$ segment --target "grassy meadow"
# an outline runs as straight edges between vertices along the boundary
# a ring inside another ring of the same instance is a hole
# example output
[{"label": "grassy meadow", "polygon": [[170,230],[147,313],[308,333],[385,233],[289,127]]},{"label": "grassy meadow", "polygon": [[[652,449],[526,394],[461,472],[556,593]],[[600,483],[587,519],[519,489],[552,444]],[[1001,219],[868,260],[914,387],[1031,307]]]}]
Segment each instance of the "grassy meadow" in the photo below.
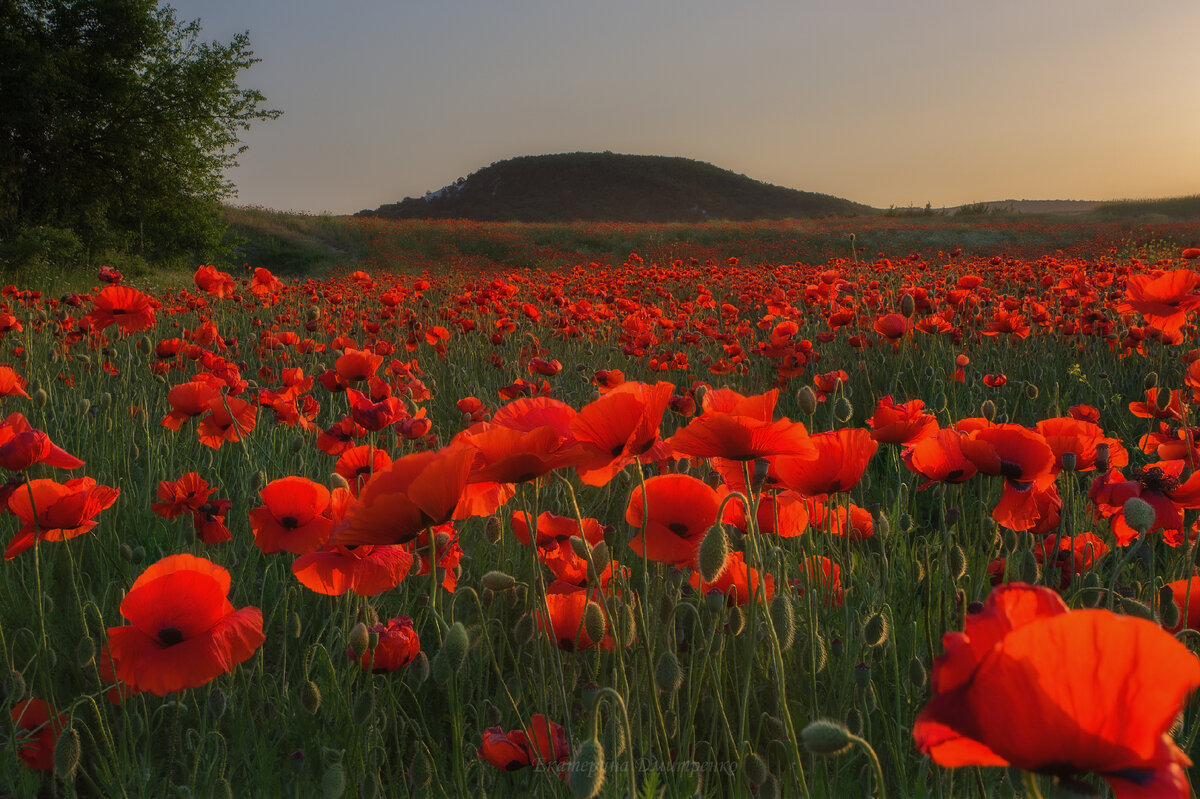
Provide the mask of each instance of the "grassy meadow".
[{"label": "grassy meadow", "polygon": [[0,749],[0,796],[164,797],[685,796],[813,797],[1188,796],[1200,716],[1190,694],[1199,684],[1196,459],[1192,420],[1200,397],[1195,221],[1120,217],[856,218],[691,225],[428,222],[290,215],[231,208],[226,218],[242,241],[228,262],[185,274],[21,276],[0,292],[0,463],[6,470],[0,621],[0,695],[7,724]]}]

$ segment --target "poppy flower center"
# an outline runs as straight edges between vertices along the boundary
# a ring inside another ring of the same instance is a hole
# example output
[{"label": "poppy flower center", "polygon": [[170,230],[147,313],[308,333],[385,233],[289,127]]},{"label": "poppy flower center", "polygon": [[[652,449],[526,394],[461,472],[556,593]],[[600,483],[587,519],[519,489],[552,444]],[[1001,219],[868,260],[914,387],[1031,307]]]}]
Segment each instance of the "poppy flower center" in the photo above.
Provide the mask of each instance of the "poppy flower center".
[{"label": "poppy flower center", "polygon": [[624,444],[619,444],[611,449],[610,454],[614,458],[621,455],[625,448]]},{"label": "poppy flower center", "polygon": [[1008,461],[1001,460],[1000,465],[1000,475],[1011,481],[1018,481],[1022,474],[1022,468],[1020,464]]},{"label": "poppy flower center", "polygon": [[299,522],[293,515],[285,515],[280,520],[280,525],[287,530],[294,530],[300,526]]},{"label": "poppy flower center", "polygon": [[1159,467],[1152,467],[1143,470],[1133,477],[1138,482],[1147,490],[1166,495],[1178,487],[1179,479],[1166,475]]},{"label": "poppy flower center", "polygon": [[169,647],[181,643],[184,639],[182,632],[177,627],[166,627],[159,630],[157,634],[158,640],[165,646]]},{"label": "poppy flower center", "polygon": [[687,537],[689,530],[688,526],[680,522],[672,522],[667,525],[667,527],[670,531],[681,538]]}]

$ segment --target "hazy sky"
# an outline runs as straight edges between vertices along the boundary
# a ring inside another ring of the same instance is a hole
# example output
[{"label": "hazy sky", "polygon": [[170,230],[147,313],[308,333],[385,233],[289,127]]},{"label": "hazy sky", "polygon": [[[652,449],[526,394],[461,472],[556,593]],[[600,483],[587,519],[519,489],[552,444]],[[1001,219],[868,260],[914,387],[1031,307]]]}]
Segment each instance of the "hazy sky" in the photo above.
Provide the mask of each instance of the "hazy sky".
[{"label": "hazy sky", "polygon": [[225,40],[245,29],[261,62],[243,75],[241,85],[261,90],[283,117],[259,124],[243,137],[249,148],[230,177],[239,187],[237,202],[288,210],[351,212],[434,190],[497,160],[520,155],[581,151],[674,155],[698,159],[777,185],[832,194],[873,205],[950,205],[996,199],[1102,199],[1200,194],[1200,4],[1194,0],[842,0],[734,3],[727,0],[326,0],[181,0],[172,3],[181,20],[201,19],[206,40]]}]

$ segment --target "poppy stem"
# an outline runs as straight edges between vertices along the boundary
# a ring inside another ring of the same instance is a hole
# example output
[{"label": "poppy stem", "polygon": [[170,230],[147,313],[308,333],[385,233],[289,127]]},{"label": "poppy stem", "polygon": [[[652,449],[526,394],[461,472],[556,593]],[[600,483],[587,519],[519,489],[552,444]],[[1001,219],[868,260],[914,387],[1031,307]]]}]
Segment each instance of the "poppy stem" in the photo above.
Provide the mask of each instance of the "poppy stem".
[{"label": "poppy stem", "polygon": [[[849,733],[848,737],[850,741],[858,746],[865,751],[871,761],[876,778],[878,787],[878,796],[882,799],[886,799],[886,792],[882,767],[877,755],[870,743],[861,737]],[[1035,794],[1037,799],[1041,799],[1040,794]]]},{"label": "poppy stem", "polygon": [[1037,780],[1037,776],[1032,772],[1026,771],[1024,774],[1024,782],[1029,799],[1043,799]]}]

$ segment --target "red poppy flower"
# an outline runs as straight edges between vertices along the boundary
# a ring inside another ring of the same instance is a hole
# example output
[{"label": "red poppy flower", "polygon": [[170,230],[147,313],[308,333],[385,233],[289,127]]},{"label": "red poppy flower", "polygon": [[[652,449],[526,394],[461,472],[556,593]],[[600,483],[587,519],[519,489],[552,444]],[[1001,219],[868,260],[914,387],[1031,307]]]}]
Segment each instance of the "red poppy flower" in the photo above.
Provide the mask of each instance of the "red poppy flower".
[{"label": "red poppy flower", "polygon": [[332,527],[332,520],[324,515],[330,503],[330,492],[325,486],[303,477],[289,476],[269,482],[259,493],[264,503],[249,512],[250,525],[255,538],[255,545],[265,554],[285,551],[296,554],[314,552],[324,546]]},{"label": "red poppy flower", "polygon": [[905,316],[895,313],[890,313],[876,319],[873,326],[874,330],[882,336],[898,345],[898,341],[907,333],[908,325],[908,320]]},{"label": "red poppy flower", "polygon": [[[808,505],[803,498],[791,491],[783,491],[770,494],[764,493],[758,504],[756,515],[757,530],[765,534],[772,534],[787,538],[799,536],[806,530],[810,521]],[[725,503],[722,521],[731,525],[744,532],[748,531],[744,503],[734,500]],[[744,484],[731,486],[732,490],[744,491]]]},{"label": "red poppy flower", "polygon": [[573,466],[579,463],[581,452],[574,439],[565,440],[557,430],[549,426],[542,426],[526,431],[498,425],[494,423],[480,423],[459,434],[452,441],[468,445],[476,451],[474,467],[471,474],[471,482],[521,483],[531,481],[556,469]]},{"label": "red poppy flower", "polygon": [[790,581],[791,585],[797,588],[797,594],[803,598],[808,587],[814,588],[818,597],[824,597],[826,608],[841,607],[845,600],[840,578],[840,567],[825,556],[810,556],[804,563],[804,576]]},{"label": "red poppy flower", "polygon": [[330,545],[318,551],[299,556],[293,564],[292,571],[301,584],[310,590],[323,595],[339,596],[351,591],[361,596],[372,596],[395,588],[409,573],[414,562],[414,556],[399,545],[358,545],[348,546]]},{"label": "red poppy flower", "polygon": [[17,740],[19,747],[17,753],[19,758],[27,768],[42,771],[49,771],[54,769],[54,751],[59,733],[67,726],[66,715],[55,713],[43,699],[31,698],[14,703],[11,712],[11,717],[18,730]]},{"label": "red poppy flower", "polygon": [[172,410],[161,422],[162,426],[177,432],[187,420],[205,413],[210,410],[210,403],[215,399],[219,399],[221,382],[210,375],[197,375],[197,380],[191,381],[174,386],[168,392],[168,400]]},{"label": "red poppy flower", "polygon": [[623,382],[598,399],[583,407],[570,421],[570,432],[579,443],[583,460],[576,468],[582,482],[594,486],[606,485],[616,474],[652,447],[658,438],[660,424],[673,390],[672,383],[660,382],[653,385],[637,382]]},{"label": "red poppy flower", "polygon": [[364,486],[330,539],[331,543],[342,545],[369,544],[398,544],[412,540],[424,529],[450,520],[462,494],[470,471],[474,453],[470,448],[453,445],[440,450],[414,453],[401,457],[374,475]]},{"label": "red poppy flower", "polygon": [[1189,270],[1177,270],[1153,274],[1129,275],[1125,289],[1125,299],[1116,309],[1122,313],[1137,311],[1146,318],[1148,326],[1161,332],[1168,343],[1177,343],[1181,338],[1180,330],[1186,318],[1186,314],[1200,304],[1200,294],[1193,293],[1200,281],[1200,274]]},{"label": "red poppy flower", "polygon": [[624,382],[625,378],[622,372],[616,369],[608,370],[601,370],[595,372],[591,382],[602,395],[607,393],[615,388]]},{"label": "red poppy flower", "polygon": [[743,397],[733,392],[709,392],[718,395],[710,399],[706,394],[704,404],[709,409],[677,431],[666,443],[678,454],[701,458],[719,458],[741,461],[778,455],[788,455],[811,460],[817,455],[804,425],[784,419],[771,421],[778,389],[774,389],[766,394],[752,397]]},{"label": "red poppy flower", "polygon": [[376,432],[381,430],[408,416],[408,411],[402,400],[394,396],[389,396],[377,402],[373,402],[370,398],[355,389],[347,388],[346,395],[351,405],[351,415],[355,423],[367,431]]},{"label": "red poppy flower", "polygon": [[1191,761],[1174,743],[1168,732],[1188,697],[1200,684],[1200,660],[1153,622],[1100,610],[1069,611],[1059,596],[1049,588],[1012,584],[994,589],[980,612],[967,616],[965,631],[943,636],[944,654],[936,659],[931,677],[933,696],[917,718],[912,731],[917,748],[943,767],[1012,765],[1024,770],[1064,777],[1093,771],[1105,779],[1118,799],[1186,799],[1190,794],[1184,769]]},{"label": "red poppy flower", "polygon": [[98,293],[93,300],[93,308],[87,316],[96,330],[102,330],[115,323],[122,332],[129,333],[139,332],[154,325],[156,320],[153,300],[148,295],[126,286],[110,285]]},{"label": "red poppy flower", "polygon": [[[541,609],[536,610],[534,615],[538,625],[560,649],[570,652],[587,650],[601,642],[592,640],[586,630],[583,620],[588,603],[592,601],[592,593],[586,588],[555,580],[546,590],[546,603],[549,614],[548,620]],[[611,635],[605,634],[606,649],[612,649],[614,645]]]},{"label": "red poppy flower", "polygon": [[0,466],[10,471],[24,471],[37,462],[58,468],[73,469],[83,466],[84,462],[68,453],[53,443],[45,432],[33,428],[21,413],[13,413],[0,423]]},{"label": "red poppy flower", "polygon": [[1174,634],[1185,628],[1192,629],[1200,629],[1200,577],[1193,577],[1189,580],[1180,580],[1167,584],[1172,592],[1172,600],[1178,608],[1180,614],[1178,623],[1173,627],[1167,627],[1168,631]]},{"label": "red poppy flower", "polygon": [[1111,528],[1119,546],[1126,546],[1138,537],[1139,533],[1129,525],[1124,514],[1125,503],[1131,498],[1139,497],[1154,509],[1155,517],[1147,533],[1162,529],[1165,542],[1174,547],[1183,544],[1183,518],[1181,510],[1187,508],[1200,508],[1200,472],[1195,472],[1185,481],[1181,482],[1180,477],[1185,466],[1184,461],[1164,461],[1148,465],[1134,474],[1128,481],[1117,469],[1111,469],[1095,478],[1089,490],[1089,495],[1100,517],[1110,519]]},{"label": "red poppy flower", "polygon": [[25,391],[26,381],[10,367],[6,366],[0,366],[0,396],[6,396],[17,395],[22,396],[28,399],[31,396]]},{"label": "red poppy flower", "polygon": [[345,478],[356,495],[363,485],[375,473],[387,468],[393,461],[384,449],[367,445],[361,445],[348,448],[340,454],[334,468],[334,472]]},{"label": "red poppy flower", "polygon": [[807,502],[810,515],[810,525],[814,530],[825,531],[834,536],[846,537],[850,540],[863,540],[874,536],[874,518],[869,511],[852,503],[847,506],[837,505],[831,508],[829,502],[816,498],[810,498]]},{"label": "red poppy flower", "polygon": [[9,544],[4,554],[5,560],[11,560],[34,545],[35,539],[42,541],[64,541],[86,533],[96,526],[95,515],[113,505],[120,493],[120,489],[98,484],[91,477],[80,477],[61,484],[49,479],[32,480],[19,490],[13,492],[8,500],[8,508],[22,521],[22,526]]},{"label": "red poppy flower", "polygon": [[1169,390],[1169,396],[1164,406],[1159,407],[1160,393],[1160,388],[1150,388],[1145,391],[1144,401],[1131,402],[1128,407],[1131,413],[1135,416],[1141,418],[1167,419],[1178,420],[1182,418],[1181,392],[1177,390]]},{"label": "red poppy flower", "polygon": [[879,445],[865,428],[845,428],[811,435],[808,439],[817,452],[816,458],[777,457],[772,465],[780,483],[802,495],[813,497],[849,491],[857,484]]},{"label": "red poppy flower", "polygon": [[[373,624],[368,631],[377,635],[378,642],[375,647],[364,652],[358,660],[362,670],[377,673],[385,673],[395,671],[411,663],[421,651],[420,641],[410,617],[403,616],[390,619],[386,624]],[[348,648],[347,652],[353,658],[353,651]]]},{"label": "red poppy flower", "polygon": [[645,497],[648,508],[648,517],[643,513],[643,489],[641,485],[636,486],[631,494],[626,513],[627,522],[641,531],[628,544],[634,552],[654,561],[680,566],[694,566],[700,543],[707,531],[715,524],[719,500],[716,491],[703,482],[689,475],[668,474],[649,478],[645,484]]},{"label": "red poppy flower", "polygon": [[200,443],[217,450],[226,442],[237,442],[254,430],[257,420],[257,405],[232,396],[223,396],[219,395],[208,402],[209,413],[200,420],[197,430]]},{"label": "red poppy flower", "polygon": [[478,755],[499,769],[511,771],[530,765],[537,764],[565,763],[569,761],[571,754],[570,744],[563,726],[549,720],[542,714],[533,714],[527,728],[503,732],[499,726],[489,728],[484,734]]},{"label": "red poppy flower", "polygon": [[1088,471],[1095,470],[1099,446],[1103,444],[1108,446],[1108,466],[1118,468],[1128,465],[1128,453],[1119,439],[1105,437],[1101,428],[1095,423],[1068,417],[1049,418],[1038,422],[1035,429],[1047,442],[1055,456],[1055,471],[1062,470],[1063,454],[1072,453],[1075,457],[1074,471]]},{"label": "red poppy flower", "polygon": [[283,283],[268,270],[262,267],[256,267],[253,272],[253,276],[251,282],[250,291],[260,298],[283,289]]},{"label": "red poppy flower", "polygon": [[524,731],[518,730],[505,732],[497,725],[484,731],[481,744],[477,751],[479,757],[485,760],[498,769],[505,771],[513,771],[531,765],[532,761]]},{"label": "red poppy flower", "polygon": [[165,480],[158,483],[157,496],[161,501],[150,504],[153,512],[166,519],[174,519],[186,511],[192,512],[196,511],[207,502],[216,489],[210,486],[195,472],[190,472],[173,481]]},{"label": "red poppy flower", "polygon": [[924,401],[917,399],[899,404],[894,403],[893,398],[889,395],[879,399],[873,416],[866,423],[872,428],[871,436],[876,442],[910,445],[936,434],[939,428],[936,418],[932,414],[923,413]]},{"label": "red poppy flower", "polygon": [[819,401],[824,401],[828,395],[836,392],[849,381],[849,375],[843,370],[838,370],[814,376],[814,382],[816,398]]},{"label": "red poppy flower", "polygon": [[418,577],[429,574],[431,558],[429,554],[429,535],[433,533],[438,573],[441,577],[440,583],[447,592],[452,593],[456,590],[461,560],[465,554],[458,541],[458,535],[452,523],[446,523],[426,529],[404,547],[414,555],[414,562],[420,566],[414,576]]},{"label": "red poppy flower", "polygon": [[138,691],[145,691],[161,696],[180,690],[201,686],[250,658],[264,641],[261,610],[252,606],[235,610],[227,597],[231,583],[229,572],[205,559],[185,554],[168,556],[148,568],[138,577],[120,605],[120,612],[131,624],[108,628],[109,649],[118,679]]},{"label": "red poppy flower", "polygon": [[980,473],[1003,477],[1012,483],[1025,484],[1052,479],[1055,460],[1054,453],[1043,436],[1020,425],[1010,423],[994,425],[974,430],[960,439],[961,451],[976,467]]},{"label": "red poppy flower", "polygon": [[[1070,584],[1073,576],[1078,576],[1091,569],[1111,549],[1102,539],[1089,531],[1071,536],[1063,536],[1047,535],[1034,550],[1037,561],[1044,564],[1049,559],[1061,568],[1059,586],[1060,590],[1066,589]],[[1054,543],[1057,538],[1059,542],[1058,553],[1054,553]]]},{"label": "red poppy flower", "polygon": [[[742,552],[731,552],[728,556],[724,568],[713,582],[705,582],[696,571],[690,575],[689,582],[692,587],[703,593],[715,591],[725,594],[727,603],[743,606],[749,603],[752,595],[765,602],[769,602],[774,594],[774,578],[771,574],[760,575],[759,571],[747,565]],[[762,592],[765,586],[765,596]]]}]

